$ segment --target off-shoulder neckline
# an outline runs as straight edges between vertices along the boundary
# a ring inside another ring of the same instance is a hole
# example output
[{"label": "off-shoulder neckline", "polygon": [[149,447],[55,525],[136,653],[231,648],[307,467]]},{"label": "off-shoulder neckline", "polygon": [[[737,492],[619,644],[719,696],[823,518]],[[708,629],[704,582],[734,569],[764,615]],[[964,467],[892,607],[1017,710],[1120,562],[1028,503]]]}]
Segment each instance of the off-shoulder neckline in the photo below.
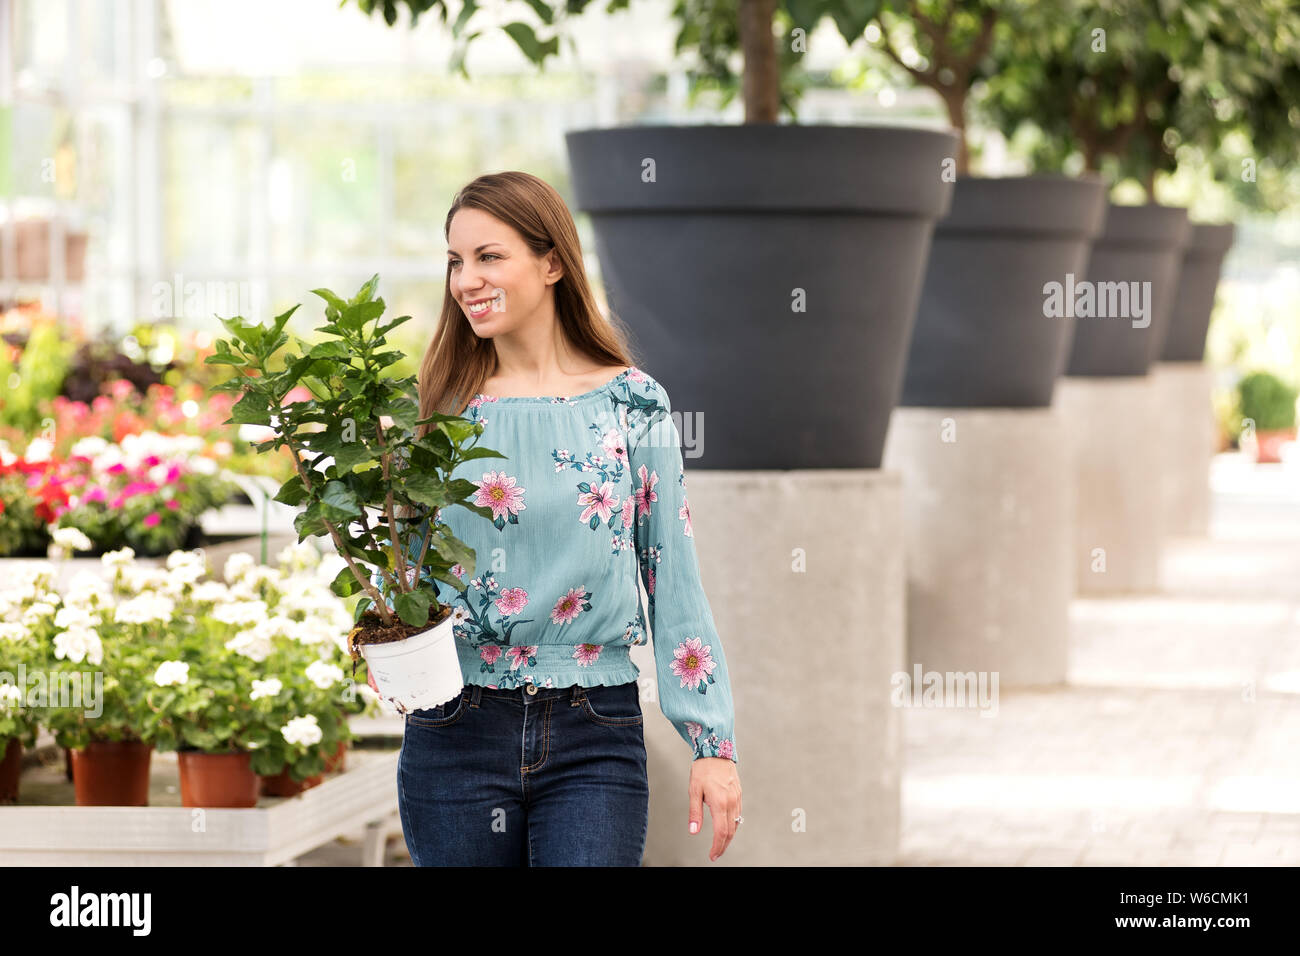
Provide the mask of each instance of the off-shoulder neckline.
[{"label": "off-shoulder neckline", "polygon": [[604,384],[587,392],[573,396],[516,396],[496,397],[483,393],[476,394],[475,398],[481,401],[486,400],[495,403],[548,403],[573,402],[595,397],[613,387],[636,370],[636,366],[630,366]]}]

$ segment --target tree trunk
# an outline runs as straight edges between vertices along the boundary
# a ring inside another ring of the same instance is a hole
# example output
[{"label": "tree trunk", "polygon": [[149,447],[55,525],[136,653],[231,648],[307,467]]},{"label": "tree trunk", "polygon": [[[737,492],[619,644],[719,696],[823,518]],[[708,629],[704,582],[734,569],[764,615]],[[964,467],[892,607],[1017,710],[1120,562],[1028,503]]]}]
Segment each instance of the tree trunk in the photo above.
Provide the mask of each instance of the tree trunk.
[{"label": "tree trunk", "polygon": [[739,30],[743,57],[742,90],[746,124],[775,123],[778,117],[780,98],[780,77],[773,33],[773,22],[776,0],[740,0],[739,13]]},{"label": "tree trunk", "polygon": [[965,92],[954,88],[939,90],[946,107],[950,123],[959,135],[957,162],[957,172],[959,176],[968,176],[970,171],[970,156],[967,138],[965,115]]}]

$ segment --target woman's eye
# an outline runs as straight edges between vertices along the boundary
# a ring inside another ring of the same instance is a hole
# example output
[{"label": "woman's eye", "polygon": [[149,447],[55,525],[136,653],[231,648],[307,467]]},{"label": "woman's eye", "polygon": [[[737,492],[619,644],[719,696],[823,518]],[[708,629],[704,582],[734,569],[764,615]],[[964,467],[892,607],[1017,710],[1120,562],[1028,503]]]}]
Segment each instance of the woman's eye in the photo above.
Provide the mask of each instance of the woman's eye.
[{"label": "woman's eye", "polygon": [[[449,261],[449,265],[453,268],[457,267],[460,263],[460,259],[454,259]],[[484,254],[480,256],[480,260],[488,257],[495,258],[502,258],[498,255],[494,254]]]}]

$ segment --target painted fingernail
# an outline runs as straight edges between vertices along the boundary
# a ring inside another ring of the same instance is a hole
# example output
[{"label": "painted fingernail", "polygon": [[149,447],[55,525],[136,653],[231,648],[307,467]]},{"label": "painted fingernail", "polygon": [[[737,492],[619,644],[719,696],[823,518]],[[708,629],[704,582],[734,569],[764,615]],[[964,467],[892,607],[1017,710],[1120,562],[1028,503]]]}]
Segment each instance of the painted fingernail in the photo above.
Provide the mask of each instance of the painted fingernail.
[{"label": "painted fingernail", "polygon": [[689,830],[691,834],[697,833],[699,829],[699,825],[696,821],[691,821],[689,826]]}]

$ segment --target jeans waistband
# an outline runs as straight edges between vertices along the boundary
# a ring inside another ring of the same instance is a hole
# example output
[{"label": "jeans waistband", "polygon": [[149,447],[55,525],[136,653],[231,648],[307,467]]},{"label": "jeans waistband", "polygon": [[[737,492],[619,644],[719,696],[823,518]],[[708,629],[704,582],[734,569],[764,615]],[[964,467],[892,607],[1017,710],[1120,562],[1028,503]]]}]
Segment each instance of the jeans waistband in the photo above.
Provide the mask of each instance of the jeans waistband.
[{"label": "jeans waistband", "polygon": [[502,698],[528,703],[533,703],[549,700],[567,700],[575,705],[581,701],[585,688],[577,684],[566,687],[537,687],[535,693],[531,693],[524,687],[510,689],[502,688],[488,688],[481,685],[467,684],[462,695],[473,704],[477,705],[483,697]]}]

